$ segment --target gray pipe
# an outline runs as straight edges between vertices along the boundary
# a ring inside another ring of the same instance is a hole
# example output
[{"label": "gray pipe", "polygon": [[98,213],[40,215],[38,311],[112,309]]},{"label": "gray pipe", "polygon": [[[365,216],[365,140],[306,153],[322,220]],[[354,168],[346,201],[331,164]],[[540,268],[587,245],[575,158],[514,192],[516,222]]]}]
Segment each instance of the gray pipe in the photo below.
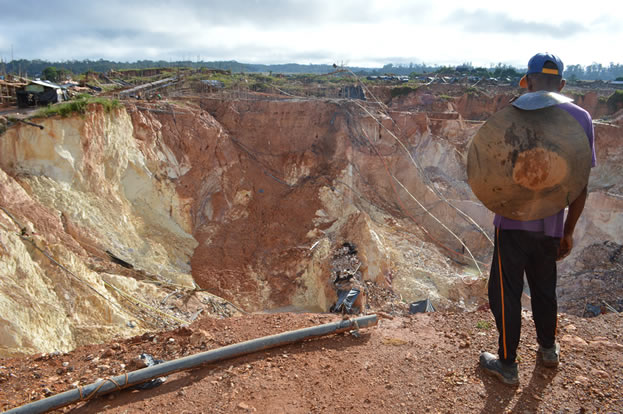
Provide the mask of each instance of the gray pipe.
[{"label": "gray pipe", "polygon": [[377,315],[369,315],[361,317],[287,332],[255,339],[231,345],[159,364],[90,384],[43,399],[6,411],[5,414],[24,413],[30,414],[41,413],[60,408],[73,403],[99,396],[124,388],[143,383],[154,378],[172,374],[172,373],[196,367],[203,364],[211,363],[248,354],[255,352],[330,334],[343,332],[354,329],[377,325]]}]

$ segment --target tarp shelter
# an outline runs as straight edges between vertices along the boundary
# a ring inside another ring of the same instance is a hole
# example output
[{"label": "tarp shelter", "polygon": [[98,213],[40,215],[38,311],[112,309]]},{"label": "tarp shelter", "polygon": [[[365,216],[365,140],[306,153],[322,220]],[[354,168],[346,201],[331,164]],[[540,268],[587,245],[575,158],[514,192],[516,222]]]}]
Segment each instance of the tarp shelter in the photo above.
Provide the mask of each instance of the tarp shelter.
[{"label": "tarp shelter", "polygon": [[435,312],[435,310],[430,300],[427,297],[427,299],[420,301],[411,303],[409,307],[409,312],[412,314],[418,313],[422,313]]},{"label": "tarp shelter", "polygon": [[45,81],[39,81],[36,80],[28,82],[30,83],[16,91],[18,107],[22,108],[31,106],[44,105],[60,102],[68,99],[67,93],[61,86]]},{"label": "tarp shelter", "polygon": [[222,88],[224,87],[224,83],[222,81],[216,80],[201,80],[201,83],[207,86],[209,86],[217,88]]}]

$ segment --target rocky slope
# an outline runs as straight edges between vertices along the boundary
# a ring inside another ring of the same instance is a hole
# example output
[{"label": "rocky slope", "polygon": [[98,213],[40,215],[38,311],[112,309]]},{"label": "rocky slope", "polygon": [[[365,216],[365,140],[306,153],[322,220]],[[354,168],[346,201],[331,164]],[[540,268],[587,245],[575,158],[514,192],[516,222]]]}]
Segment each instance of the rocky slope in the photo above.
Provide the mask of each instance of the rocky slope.
[{"label": "rocky slope", "polygon": [[[0,355],[71,350],[76,346],[186,323],[201,313],[228,316],[241,308],[247,311],[284,308],[326,311],[336,298],[330,282],[332,256],[346,241],[356,246],[359,266],[355,271],[369,285],[368,304],[376,301],[372,289],[391,289],[405,302],[431,297],[438,309],[472,309],[484,303],[485,281],[491,250],[491,214],[474,199],[465,182],[464,156],[469,141],[486,115],[503,105],[509,92],[489,98],[464,96],[437,98],[438,90],[419,91],[392,101],[389,107],[343,100],[295,99],[232,100],[203,98],[197,105],[186,102],[129,104],[110,113],[95,105],[82,117],[38,119],[42,130],[21,123],[0,136],[0,264]],[[587,209],[578,227],[577,249],[561,266],[561,305],[573,302],[589,286],[597,288],[613,279],[619,290],[621,230],[621,117],[597,125],[598,166],[593,172]],[[597,272],[590,262],[598,253],[609,259]]]},{"label": "rocky slope", "polygon": [[[3,277],[0,296],[0,353],[5,355],[71,349],[78,345],[101,341],[116,335],[131,335],[142,331],[181,323],[199,312],[212,297],[204,293],[195,294],[183,303],[178,296],[193,285],[190,269],[190,259],[197,244],[193,237],[188,200],[179,195],[172,181],[188,171],[183,158],[178,160],[159,135],[141,135],[140,122],[123,108],[108,114],[95,105],[84,117],[38,120],[43,129],[20,125],[9,130],[0,138],[0,225],[0,265]],[[203,129],[218,134],[218,126],[206,124]]]}]

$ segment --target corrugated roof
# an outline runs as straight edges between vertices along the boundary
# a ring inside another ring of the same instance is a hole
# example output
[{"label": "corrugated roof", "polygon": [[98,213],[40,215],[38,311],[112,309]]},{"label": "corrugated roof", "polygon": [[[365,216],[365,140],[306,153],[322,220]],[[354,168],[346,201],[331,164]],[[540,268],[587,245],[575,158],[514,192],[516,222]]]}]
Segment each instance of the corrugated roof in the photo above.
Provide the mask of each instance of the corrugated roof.
[{"label": "corrugated roof", "polygon": [[32,80],[29,82],[32,84],[42,85],[41,86],[57,89],[62,89],[61,86],[58,85],[48,81]]}]

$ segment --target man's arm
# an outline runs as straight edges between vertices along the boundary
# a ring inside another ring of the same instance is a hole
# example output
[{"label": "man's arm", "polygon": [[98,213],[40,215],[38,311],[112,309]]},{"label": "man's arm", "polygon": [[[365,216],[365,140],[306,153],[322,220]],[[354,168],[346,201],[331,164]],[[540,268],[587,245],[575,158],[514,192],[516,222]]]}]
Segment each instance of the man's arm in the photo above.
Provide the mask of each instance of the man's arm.
[{"label": "man's arm", "polygon": [[564,258],[569,254],[573,247],[573,233],[578,220],[583,211],[587,195],[587,187],[585,187],[580,194],[569,206],[567,217],[565,221],[563,237],[562,237],[558,251],[557,261]]}]

